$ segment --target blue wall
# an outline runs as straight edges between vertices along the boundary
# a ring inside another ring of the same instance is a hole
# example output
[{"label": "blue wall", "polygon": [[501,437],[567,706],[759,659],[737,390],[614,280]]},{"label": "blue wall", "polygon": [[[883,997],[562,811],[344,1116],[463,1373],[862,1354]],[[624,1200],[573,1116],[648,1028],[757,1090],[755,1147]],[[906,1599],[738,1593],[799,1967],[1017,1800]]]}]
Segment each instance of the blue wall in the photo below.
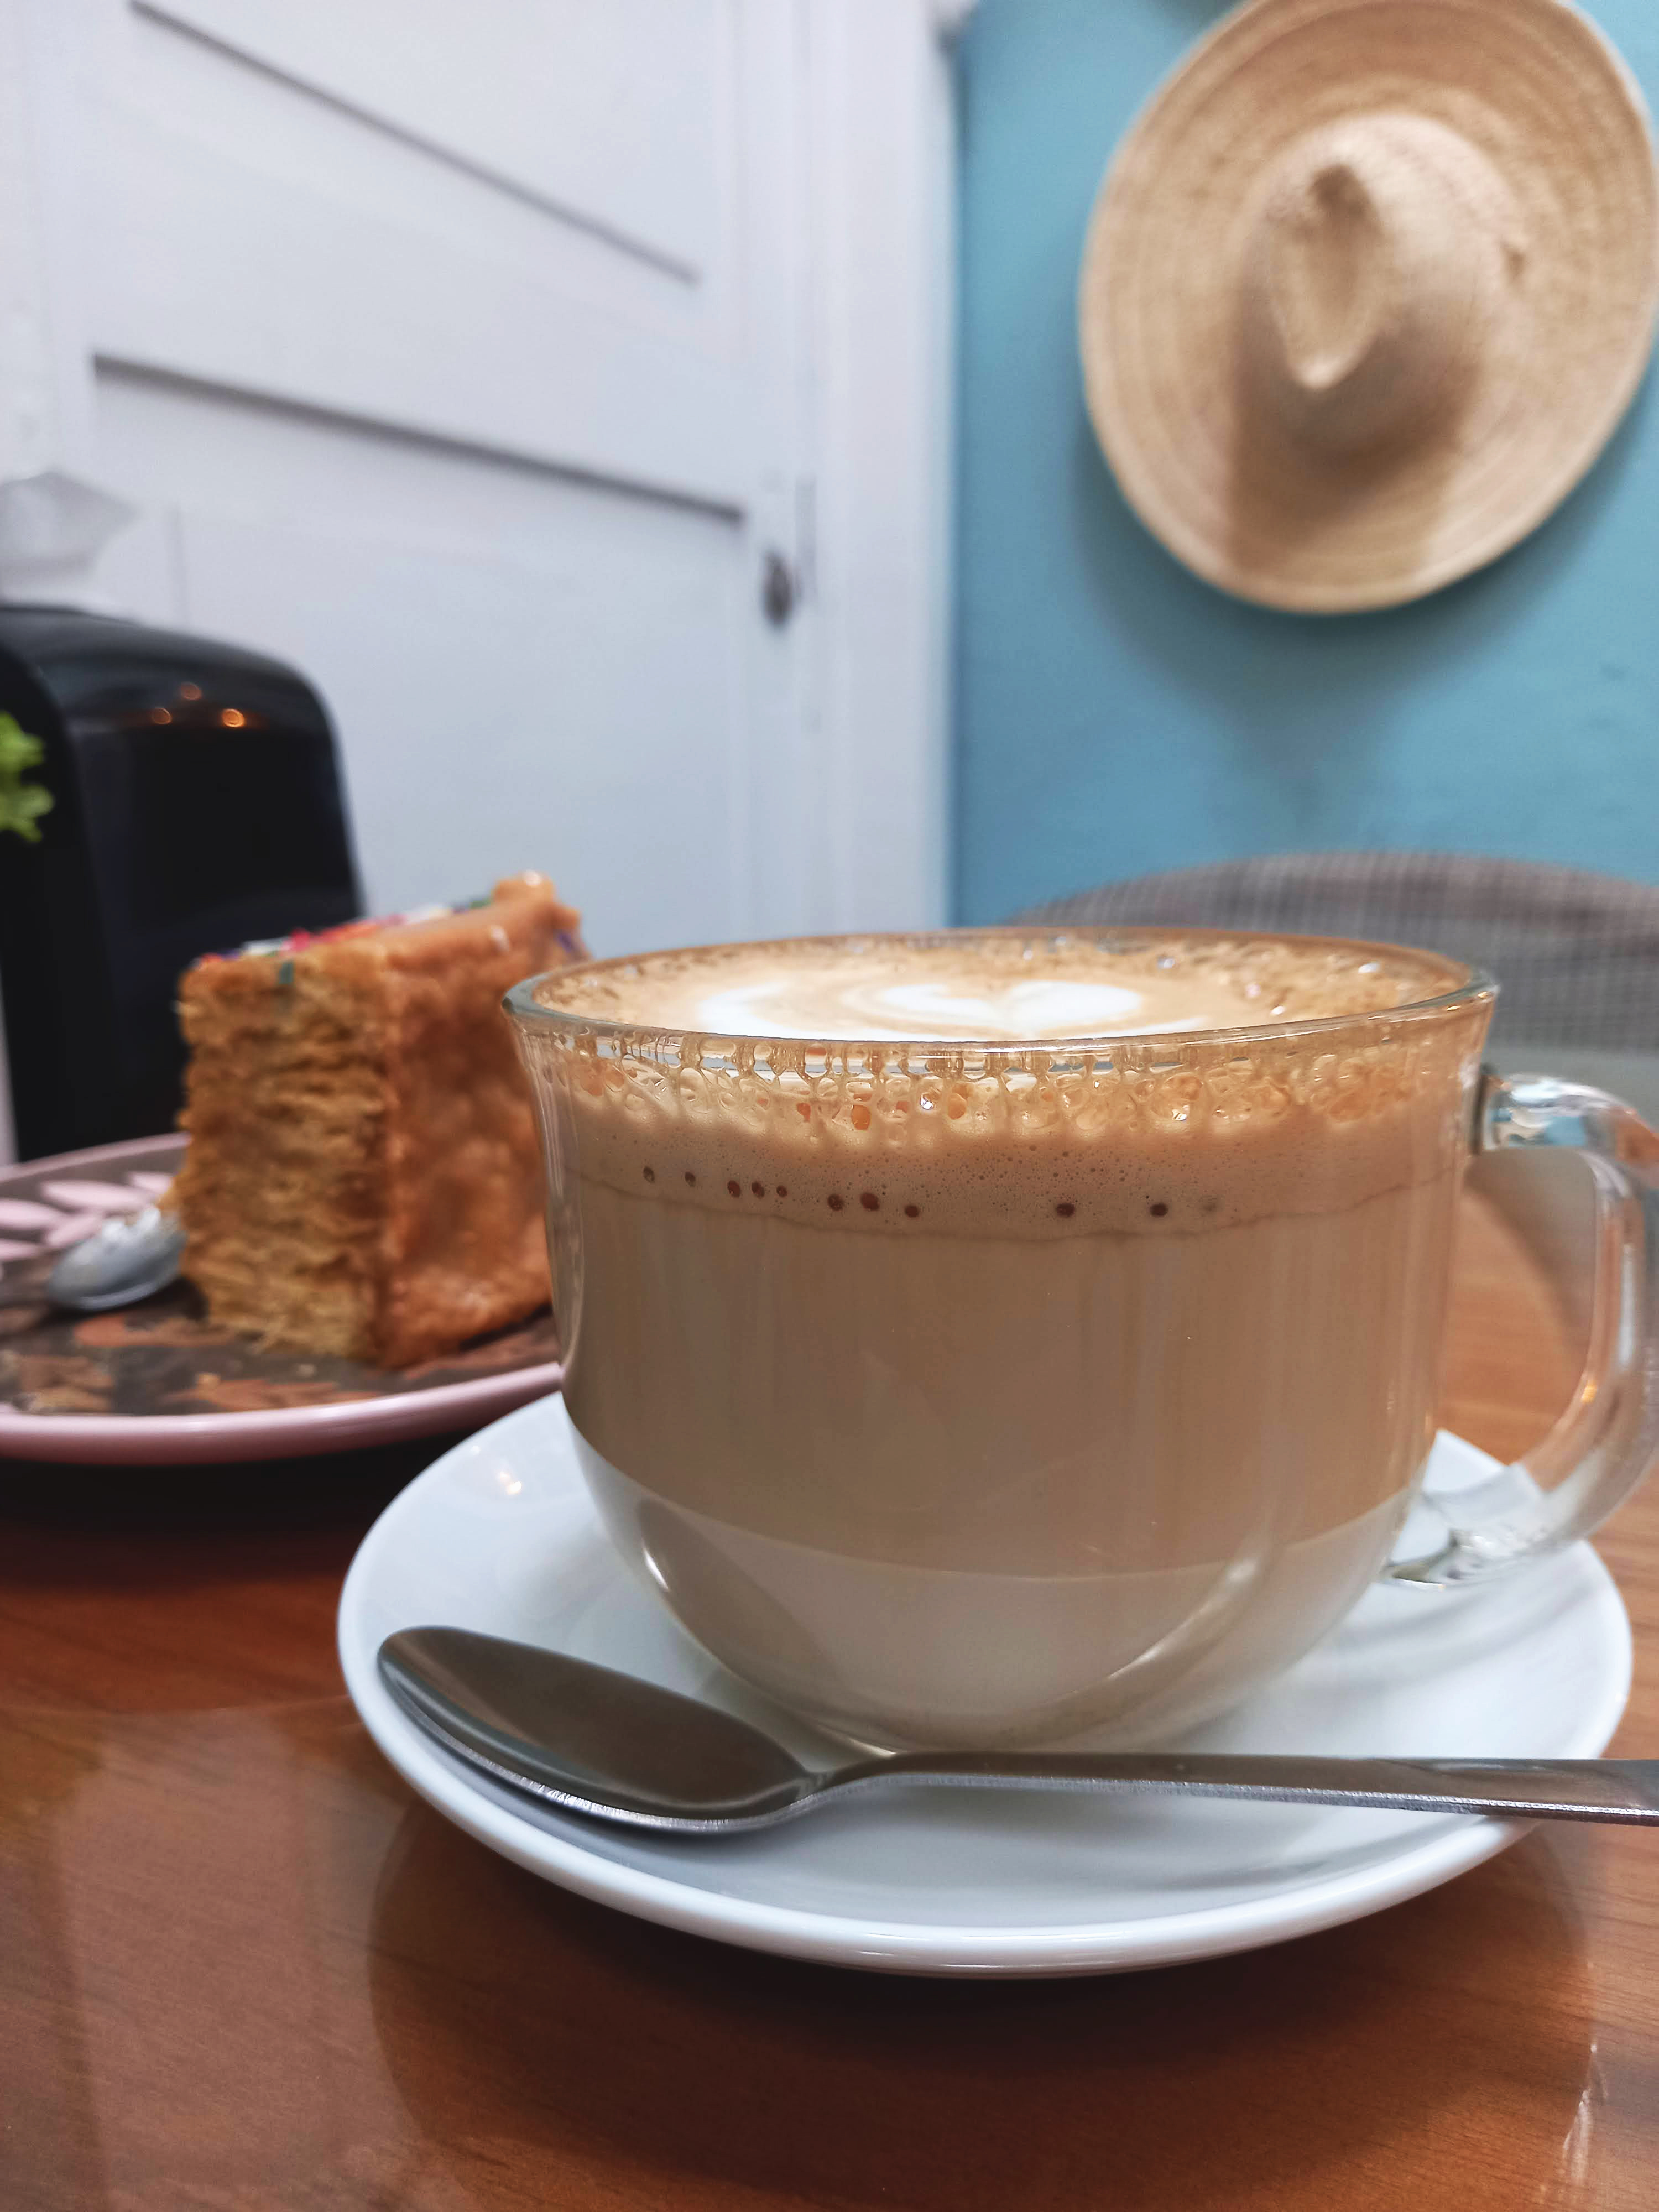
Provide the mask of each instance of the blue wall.
[{"label": "blue wall", "polygon": [[[1281,616],[1234,602],[1188,574],[1135,521],[1098,454],[1082,404],[1074,326],[1075,276],[1087,216],[1107,157],[1146,96],[1188,45],[1224,11],[1213,0],[981,0],[962,46],[963,319],[957,605],[957,910],[962,921],[1000,919],[1024,903],[1140,872],[1253,853],[1351,848],[1455,849],[1545,859],[1659,881],[1659,399],[1651,380],[1598,467],[1543,528],[1502,562],[1413,607],[1328,619]],[[1590,1],[1659,108],[1659,6],[1652,0]]]}]

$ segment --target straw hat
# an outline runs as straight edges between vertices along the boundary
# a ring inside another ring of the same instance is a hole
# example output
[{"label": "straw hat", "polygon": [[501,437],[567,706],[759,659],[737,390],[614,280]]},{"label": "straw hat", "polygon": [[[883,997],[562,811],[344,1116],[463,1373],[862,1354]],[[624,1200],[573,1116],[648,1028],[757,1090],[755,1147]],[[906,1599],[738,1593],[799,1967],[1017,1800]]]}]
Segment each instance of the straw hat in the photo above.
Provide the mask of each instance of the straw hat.
[{"label": "straw hat", "polygon": [[1496,557],[1537,526],[1586,471],[1632,399],[1646,362],[1659,289],[1659,192],[1645,107],[1622,62],[1595,28],[1565,0],[1254,0],[1203,40],[1130,129],[1101,187],[1084,253],[1079,301],[1083,366],[1091,420],[1127,499],[1150,529],[1202,577],[1243,597],[1281,608],[1330,612],[1393,605],[1434,590]]}]

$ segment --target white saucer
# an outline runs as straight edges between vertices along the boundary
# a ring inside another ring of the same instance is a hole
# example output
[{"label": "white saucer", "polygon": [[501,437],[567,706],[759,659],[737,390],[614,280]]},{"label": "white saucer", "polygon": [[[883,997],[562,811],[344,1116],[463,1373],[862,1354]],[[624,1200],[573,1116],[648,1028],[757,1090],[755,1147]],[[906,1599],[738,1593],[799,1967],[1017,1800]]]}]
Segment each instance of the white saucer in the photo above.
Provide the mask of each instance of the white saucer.
[{"label": "white saucer", "polygon": [[[1335,1925],[1416,1895],[1489,1858],[1524,1832],[1519,1825],[1461,1818],[1151,1798],[1130,1801],[1039,1793],[926,1793],[848,1802],[772,1831],[711,1842],[656,1838],[544,1810],[473,1778],[416,1732],[383,1690],[374,1663],[380,1641],[400,1626],[447,1622],[556,1647],[652,1678],[762,1721],[810,1753],[823,1742],[733,1681],[629,1575],[603,1534],[576,1468],[563,1402],[550,1399],[514,1413],[447,1454],[393,1502],[363,1541],[343,1589],[338,1641],[348,1688],[365,1723],[392,1765],[433,1805],[481,1842],[550,1881],[652,1921],[756,1948],[872,1969],[929,1973],[1042,1975],[1137,1969],[1252,1948]],[[1190,1739],[1216,1747],[1363,1754],[1587,1757],[1602,1752],[1624,1710],[1632,1670],[1630,1626],[1616,1588],[1593,1550],[1585,1546],[1477,1592],[1378,1585],[1328,1641],[1253,1704]],[[1435,1449],[1435,1480],[1476,1480],[1493,1464],[1462,1441],[1443,1435]]]}]

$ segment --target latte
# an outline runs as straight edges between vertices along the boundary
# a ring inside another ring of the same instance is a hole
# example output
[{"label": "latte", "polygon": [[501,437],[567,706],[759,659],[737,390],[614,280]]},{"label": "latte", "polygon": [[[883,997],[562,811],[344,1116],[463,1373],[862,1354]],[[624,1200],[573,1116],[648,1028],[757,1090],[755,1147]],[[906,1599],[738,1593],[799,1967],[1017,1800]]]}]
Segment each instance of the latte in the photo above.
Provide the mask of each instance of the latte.
[{"label": "latte", "polygon": [[1322,941],[1186,934],[965,933],[960,937],[738,947],[597,965],[546,981],[547,1021],[520,1027],[550,1129],[568,1407],[592,1488],[622,1547],[712,1652],[786,1704],[865,1742],[947,1745],[1166,1733],[1232,1701],[1316,1642],[1375,1573],[1407,1507],[1430,1443],[1465,1108],[1490,1000],[1424,1006],[1462,985],[1466,972],[1431,956]]}]

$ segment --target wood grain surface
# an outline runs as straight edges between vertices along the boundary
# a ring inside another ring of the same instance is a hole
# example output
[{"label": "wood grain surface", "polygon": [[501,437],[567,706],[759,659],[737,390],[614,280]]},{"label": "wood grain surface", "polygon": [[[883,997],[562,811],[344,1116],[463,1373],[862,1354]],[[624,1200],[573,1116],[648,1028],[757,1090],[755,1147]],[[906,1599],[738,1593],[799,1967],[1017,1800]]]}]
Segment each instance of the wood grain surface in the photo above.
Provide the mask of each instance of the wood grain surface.
[{"label": "wood grain surface", "polygon": [[[1432,1894],[1349,1927],[1238,1959],[1115,1978],[979,1985],[863,1976],[737,1952],[633,1921],[561,1893],[488,1853],[417,1802],[374,1751],[340,1691],[332,1625],[340,1577],[374,1514],[440,1447],[430,1443],[371,1456],[163,1476],[13,1466],[0,1475],[0,2205],[7,2212],[442,2212],[556,2206],[562,2212],[872,2206],[919,2212],[1518,2212],[1518,2208],[1649,2209],[1659,2197],[1659,1839],[1639,1831],[1538,1831],[1510,1853]],[[1579,1322],[1532,1232],[1483,1184],[1468,1200],[1444,1401],[1447,1425],[1508,1456],[1540,1435],[1577,1379]],[[1637,1686],[1619,1748],[1659,1747],[1659,1486],[1629,1505],[1601,1540],[1637,1626]]]}]

